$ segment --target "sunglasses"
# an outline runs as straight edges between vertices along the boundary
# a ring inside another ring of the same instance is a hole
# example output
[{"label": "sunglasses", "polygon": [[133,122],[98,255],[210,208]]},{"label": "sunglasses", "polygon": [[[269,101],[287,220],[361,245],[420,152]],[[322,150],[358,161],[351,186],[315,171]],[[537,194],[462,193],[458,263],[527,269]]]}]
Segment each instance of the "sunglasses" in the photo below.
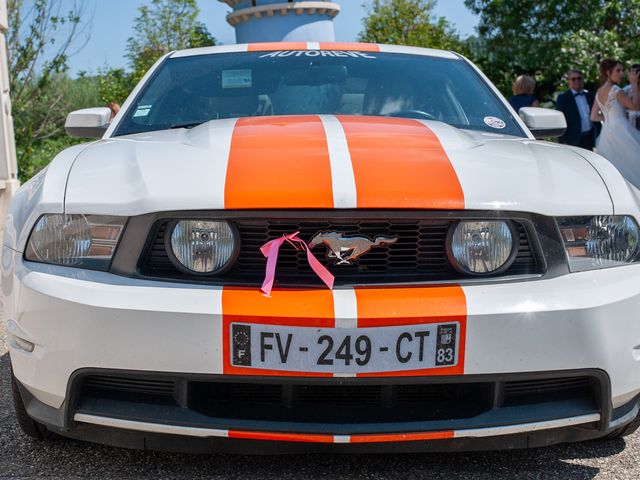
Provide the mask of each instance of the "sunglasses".
[{"label": "sunglasses", "polygon": [[573,77],[568,79],[571,81],[581,81],[584,79],[581,77]]}]

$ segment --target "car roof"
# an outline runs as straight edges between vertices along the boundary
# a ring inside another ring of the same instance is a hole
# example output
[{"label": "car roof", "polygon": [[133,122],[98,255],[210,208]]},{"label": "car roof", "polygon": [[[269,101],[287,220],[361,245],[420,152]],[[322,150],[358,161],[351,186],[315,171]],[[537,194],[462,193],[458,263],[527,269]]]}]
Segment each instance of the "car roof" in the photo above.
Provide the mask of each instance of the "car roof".
[{"label": "car roof", "polygon": [[460,56],[455,53],[448,51],[419,47],[355,42],[267,42],[265,43],[235,44],[181,50],[171,53],[170,58],[176,58],[210,54],[273,51],[283,51],[298,50],[309,51],[313,50],[328,51],[353,51],[409,54],[459,60]]}]

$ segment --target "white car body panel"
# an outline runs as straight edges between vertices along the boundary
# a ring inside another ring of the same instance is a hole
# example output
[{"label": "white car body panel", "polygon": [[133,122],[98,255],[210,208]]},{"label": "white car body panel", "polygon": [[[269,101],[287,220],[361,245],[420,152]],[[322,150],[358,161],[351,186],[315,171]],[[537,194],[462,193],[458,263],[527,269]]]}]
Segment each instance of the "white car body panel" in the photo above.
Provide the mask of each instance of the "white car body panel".
[{"label": "white car body panel", "polygon": [[434,130],[451,161],[456,171],[465,195],[465,208],[480,210],[498,210],[527,211],[551,216],[576,215],[610,214],[614,211],[608,192],[597,171],[589,166],[580,156],[557,144],[488,134],[466,132],[437,122],[428,122],[430,128]]},{"label": "white car body panel", "polygon": [[[230,146],[235,119],[216,121],[216,128],[203,128],[137,135],[124,138],[105,140],[88,156],[80,155],[69,176],[71,186],[68,190],[65,203],[66,213],[107,213],[126,216],[165,210],[224,209],[224,187]],[[176,168],[176,161],[180,164],[180,168]]]},{"label": "white car body panel", "polygon": [[636,218],[640,218],[640,191],[634,186],[625,180],[612,163],[596,153],[575,147],[567,147],[587,160],[598,172],[608,187],[609,193],[613,202],[616,215],[631,215]]},{"label": "white car body panel", "polygon": [[[96,213],[129,216],[158,211],[189,209],[224,209],[224,182],[234,124],[234,120],[215,120],[194,129],[133,135],[98,142],[78,156],[69,176],[65,207],[67,213]],[[424,121],[426,125],[435,132],[453,165],[464,191],[466,209],[526,211],[548,215],[574,215],[613,214],[613,207],[609,194],[598,172],[579,155],[561,146],[523,139],[462,131],[438,122]],[[394,159],[389,159],[389,169],[393,168]],[[304,209],[304,198],[300,198],[300,207]],[[513,180],[522,177],[522,183]],[[180,162],[180,168],[176,168],[176,161]]]}]

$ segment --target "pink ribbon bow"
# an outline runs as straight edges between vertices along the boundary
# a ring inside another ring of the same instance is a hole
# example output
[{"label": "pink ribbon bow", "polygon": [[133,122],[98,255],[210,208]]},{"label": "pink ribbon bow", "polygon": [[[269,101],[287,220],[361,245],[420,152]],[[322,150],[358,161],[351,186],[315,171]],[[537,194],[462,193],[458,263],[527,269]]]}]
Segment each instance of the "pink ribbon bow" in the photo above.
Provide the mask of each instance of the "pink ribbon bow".
[{"label": "pink ribbon bow", "polygon": [[299,231],[291,234],[286,234],[279,238],[270,241],[263,245],[260,249],[262,253],[267,259],[265,278],[263,283],[261,289],[268,296],[272,289],[275,278],[276,267],[279,250],[284,242],[288,242],[297,250],[303,248],[306,252],[308,262],[312,269],[331,290],[334,283],[334,277],[317,259],[311,252],[306,242],[298,237]]}]

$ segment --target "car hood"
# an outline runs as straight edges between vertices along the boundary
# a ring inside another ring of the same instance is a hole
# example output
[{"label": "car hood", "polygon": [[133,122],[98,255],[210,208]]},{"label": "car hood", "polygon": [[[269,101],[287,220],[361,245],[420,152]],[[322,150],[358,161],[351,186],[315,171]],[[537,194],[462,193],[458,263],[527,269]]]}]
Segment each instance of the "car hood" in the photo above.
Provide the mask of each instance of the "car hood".
[{"label": "car hood", "polygon": [[69,213],[93,213],[131,215],[162,211],[188,210],[310,208],[451,209],[523,211],[551,215],[612,214],[613,207],[606,187],[598,173],[581,155],[561,145],[502,135],[458,129],[440,122],[381,117],[296,116],[292,117],[262,117],[211,121],[191,129],[178,129],[110,138],[98,142],[80,152],[70,172],[65,197],[65,210]]}]

